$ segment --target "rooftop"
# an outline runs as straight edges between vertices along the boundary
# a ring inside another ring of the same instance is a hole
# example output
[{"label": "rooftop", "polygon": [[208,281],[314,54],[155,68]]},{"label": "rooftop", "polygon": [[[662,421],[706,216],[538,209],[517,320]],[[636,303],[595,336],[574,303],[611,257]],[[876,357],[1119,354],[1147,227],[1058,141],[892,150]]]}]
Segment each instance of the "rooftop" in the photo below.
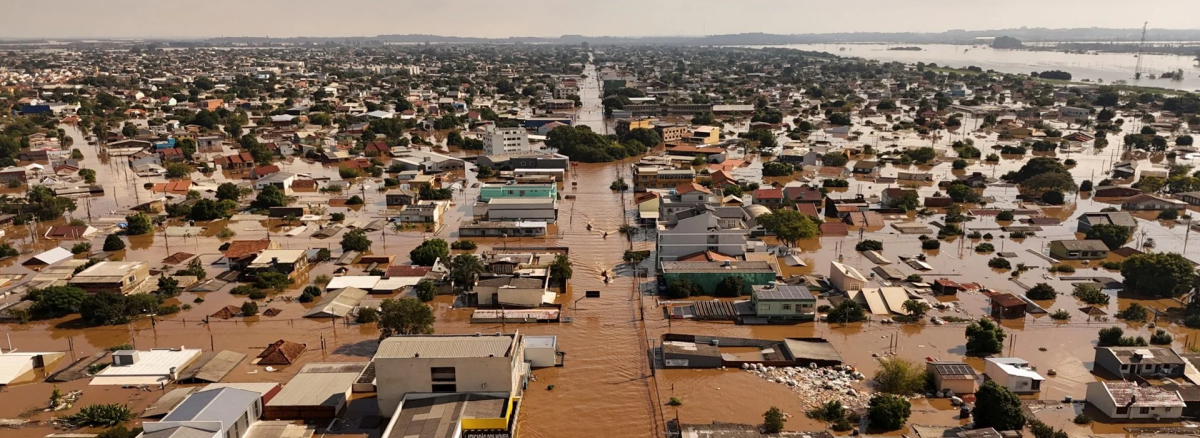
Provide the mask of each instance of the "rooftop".
[{"label": "rooftop", "polygon": [[781,285],[769,288],[758,286],[754,287],[754,295],[756,299],[761,300],[815,300],[815,298],[807,288],[803,287],[788,285]]},{"label": "rooftop", "polygon": [[141,266],[146,265],[144,262],[121,261],[123,262],[104,261],[98,263],[87,269],[75,275],[75,278],[100,277],[117,277],[118,280],[125,275]]},{"label": "rooftop", "polygon": [[375,355],[375,359],[386,358],[410,358],[414,357],[433,358],[463,358],[506,357],[511,354],[517,338],[517,334],[490,334],[488,335],[417,335],[388,337],[381,342]]},{"label": "rooftop", "polygon": [[1108,350],[1123,364],[1183,364],[1184,360],[1172,348],[1156,347],[1098,347],[1099,350]]},{"label": "rooftop", "polygon": [[407,399],[403,402],[402,407],[395,419],[390,431],[385,438],[452,438],[458,436],[461,420],[465,418],[504,418],[509,399],[503,396],[468,393],[459,393],[425,398]]},{"label": "rooftop", "polygon": [[1178,392],[1166,390],[1152,386],[1140,387],[1135,382],[1115,381],[1092,382],[1091,384],[1103,385],[1117,406],[1134,407],[1138,408],[1145,407],[1185,407],[1185,404]]},{"label": "rooftop", "polygon": [[764,261],[731,261],[727,262],[717,261],[710,262],[706,261],[663,261],[662,268],[664,273],[699,273],[726,272],[735,271],[753,273],[775,273],[769,263]]},{"label": "rooftop", "polygon": [[304,366],[300,372],[294,377],[268,402],[268,406],[339,406],[345,402],[347,393],[367,363],[311,363]]}]

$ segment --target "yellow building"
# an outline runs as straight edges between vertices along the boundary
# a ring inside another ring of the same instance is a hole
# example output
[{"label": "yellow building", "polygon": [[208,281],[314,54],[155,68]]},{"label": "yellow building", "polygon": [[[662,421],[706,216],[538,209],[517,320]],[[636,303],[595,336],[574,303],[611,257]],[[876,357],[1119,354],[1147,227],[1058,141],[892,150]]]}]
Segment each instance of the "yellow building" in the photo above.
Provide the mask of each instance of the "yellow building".
[{"label": "yellow building", "polygon": [[[638,118],[622,119],[617,121],[616,132],[621,135],[622,135],[636,129],[654,129],[654,124],[657,119],[645,117],[640,117]],[[649,146],[657,146],[655,145],[646,145]]]},{"label": "yellow building", "polygon": [[634,190],[641,193],[647,189],[667,189],[676,187],[681,184],[692,182],[696,175],[693,169],[689,168],[683,169],[674,168],[667,166],[639,166],[635,164],[633,167],[633,180]]},{"label": "yellow building", "polygon": [[721,128],[713,126],[700,126],[692,129],[692,133],[691,142],[702,144],[716,144],[720,142],[720,138]]}]

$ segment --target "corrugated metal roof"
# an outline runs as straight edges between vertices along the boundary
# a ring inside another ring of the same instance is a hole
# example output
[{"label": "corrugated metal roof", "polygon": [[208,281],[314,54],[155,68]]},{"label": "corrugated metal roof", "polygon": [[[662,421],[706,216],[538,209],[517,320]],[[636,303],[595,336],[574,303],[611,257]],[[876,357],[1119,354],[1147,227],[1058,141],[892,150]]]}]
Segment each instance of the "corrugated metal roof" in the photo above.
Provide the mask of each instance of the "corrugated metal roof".
[{"label": "corrugated metal roof", "polygon": [[459,358],[508,356],[513,346],[515,335],[506,335],[490,335],[482,336],[460,335],[399,336],[388,338],[382,341],[376,353],[375,358],[408,358],[414,357],[433,358]]},{"label": "corrugated metal roof", "polygon": [[338,406],[344,404],[351,387],[358,377],[359,372],[347,373],[309,373],[301,372],[288,382],[275,397],[268,402],[268,406]]},{"label": "corrugated metal roof", "polygon": [[325,295],[319,303],[314,307],[305,312],[304,317],[342,317],[348,315],[361,301],[366,296],[368,292],[364,290],[352,287],[349,287],[331,292]]},{"label": "corrugated metal roof", "polygon": [[255,404],[260,398],[260,393],[232,388],[220,388],[211,390],[201,391],[191,395],[168,414],[161,422],[218,421],[222,423],[222,429],[227,429],[235,423],[249,407]]}]

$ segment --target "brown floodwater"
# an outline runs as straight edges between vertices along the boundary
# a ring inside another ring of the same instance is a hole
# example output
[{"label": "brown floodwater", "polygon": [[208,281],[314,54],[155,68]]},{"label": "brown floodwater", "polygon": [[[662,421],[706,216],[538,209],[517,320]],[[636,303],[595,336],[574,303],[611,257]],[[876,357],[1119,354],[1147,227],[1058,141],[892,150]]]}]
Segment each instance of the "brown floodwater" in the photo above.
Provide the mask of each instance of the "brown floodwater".
[{"label": "brown floodwater", "polygon": [[[828,339],[848,362],[870,376],[877,368],[877,357],[891,354],[908,359],[966,360],[982,373],[983,361],[965,357],[964,324],[883,324],[879,322],[839,325],[816,322],[787,326],[753,326],[665,319],[652,290],[620,263],[624,249],[654,249],[654,237],[641,232],[629,240],[614,232],[632,217],[631,194],[611,192],[607,184],[628,171],[629,159],[618,163],[573,165],[561,191],[576,198],[561,200],[559,221],[546,238],[477,239],[481,251],[497,247],[536,246],[568,247],[575,272],[569,287],[558,299],[571,323],[543,324],[470,324],[470,309],[455,308],[449,296],[434,301],[437,333],[514,332],[556,335],[566,358],[564,367],[537,370],[522,403],[520,431],[525,437],[592,436],[661,436],[666,421],[758,423],[769,406],[778,406],[790,415],[788,430],[818,430],[824,426],[804,417],[799,397],[788,388],[740,370],[650,370],[649,351],[666,332],[754,338],[821,337]],[[829,261],[840,260],[867,274],[876,265],[852,248],[862,238],[884,242],[884,254],[901,271],[1020,293],[1024,284],[1048,283],[1065,295],[1039,304],[1051,311],[1065,308],[1073,318],[1059,323],[1042,314],[1002,323],[1011,338],[1004,354],[1025,358],[1042,370],[1055,370],[1036,399],[1052,403],[1038,417],[1073,434],[1121,432],[1118,426],[1098,422],[1086,427],[1072,425],[1073,410],[1054,403],[1069,395],[1082,401],[1085,383],[1098,380],[1090,371],[1097,330],[1114,324],[1148,337],[1148,325],[1090,319],[1078,309],[1085,306],[1069,296],[1071,285],[1062,275],[1120,278],[1118,273],[1074,262],[1075,274],[1050,274],[1042,254],[1051,240],[1079,238],[1070,217],[1111,205],[1082,195],[1065,207],[1042,209],[1044,215],[1065,220],[1024,239],[1009,239],[992,216],[968,221],[966,228],[996,235],[991,239],[954,238],[937,250],[922,250],[916,236],[900,234],[890,227],[799,242],[807,267],[783,267],[783,276],[829,274]],[[181,346],[233,350],[252,355],[279,338],[308,344],[302,362],[369,360],[378,333],[374,326],[300,318],[307,305],[289,300],[318,275],[331,275],[336,266],[326,262],[310,269],[288,291],[269,297],[261,307],[282,309],[280,316],[205,321],[205,316],[245,300],[223,291],[183,294],[177,299],[193,308],[155,321],[143,319],[126,326],[82,328],[75,317],[3,326],[15,349],[27,351],[67,351],[59,366],[107,347],[131,342],[140,348]],[[131,238],[122,258],[149,262],[153,269],[178,269],[162,263],[168,255],[181,251],[198,254],[207,265],[219,257],[217,232],[225,227],[237,232],[235,239],[271,238],[286,248],[337,248],[339,240],[285,236],[283,224],[260,221],[213,221],[199,237],[167,237],[162,233]],[[96,170],[106,195],[83,199],[71,218],[91,218],[96,225],[116,223],[117,212],[154,197],[142,184],[165,180],[132,176],[123,157],[103,158],[73,130],[85,166]],[[426,238],[457,239],[457,224],[471,215],[474,176],[467,175],[463,191],[456,194],[444,228],[435,232],[382,230],[370,233],[373,254],[394,254],[398,263],[406,262],[408,252]],[[0,419],[27,415],[43,422],[55,415],[33,411],[44,406],[53,387],[32,375],[26,382],[0,390]],[[90,387],[82,380],[59,385],[64,390],[84,390],[78,406],[95,403],[129,403],[136,413],[153,402],[162,392],[110,387]],[[1185,225],[1144,219],[1134,241],[1155,240],[1155,251],[1196,252]],[[914,400],[913,424],[954,426],[964,422],[946,400]],[[366,194],[367,205],[353,209],[329,206],[327,211],[346,213],[348,222],[386,217],[387,208],[374,180],[349,191]],[[1069,154],[1079,163],[1070,170],[1079,179],[1100,180],[1102,172],[1119,154],[1114,147]],[[5,240],[29,254],[70,243],[32,237],[58,222],[8,228]],[[975,291],[940,299],[956,307],[930,314],[976,318],[986,315],[987,299]],[[995,254],[976,254],[974,246],[985,241],[1017,256],[1011,261],[1034,267],[1014,280],[1009,271],[988,269],[986,262]],[[295,365],[270,373],[244,362],[225,379],[231,382],[285,381],[299,369]],[[864,126],[862,139],[883,138],[876,147],[926,145],[930,140],[911,134],[876,133]],[[991,206],[1003,208],[1039,208],[1017,202],[1015,187],[991,187],[983,191]],[[1174,300],[1141,300],[1109,292],[1115,297],[1103,310],[1110,315],[1135,302],[1159,309],[1179,306]],[[291,158],[282,166],[288,171],[338,178],[336,168]],[[973,163],[969,170],[997,176],[1020,167],[1022,158],[1009,157],[996,164]],[[604,131],[597,97],[586,95],[579,122]],[[893,177],[897,171],[922,171],[945,178],[952,174],[948,159],[934,166],[884,167],[881,174]],[[887,185],[853,178],[851,187],[834,196],[877,193]],[[934,270],[920,273],[899,262],[898,256],[924,254]],[[1176,335],[1176,347],[1200,333],[1160,320],[1158,325]],[[39,437],[51,431],[46,424],[6,431],[4,436]],[[2,274],[33,274],[11,260],[0,264]],[[219,173],[194,178],[218,184],[239,177]],[[996,134],[975,141],[987,154]],[[301,201],[328,198],[318,193],[297,193]],[[941,220],[940,215],[931,218],[889,217],[889,221]],[[586,290],[600,291],[600,297],[576,301]],[[603,282],[603,271],[619,273],[610,283]],[[936,186],[918,187],[922,196],[932,195]],[[747,166],[761,166],[761,158],[750,155]],[[671,396],[680,398],[682,406],[666,406]],[[942,151],[959,133],[936,144]],[[90,239],[94,248],[101,248],[103,238]],[[207,266],[210,278],[223,269]]]}]

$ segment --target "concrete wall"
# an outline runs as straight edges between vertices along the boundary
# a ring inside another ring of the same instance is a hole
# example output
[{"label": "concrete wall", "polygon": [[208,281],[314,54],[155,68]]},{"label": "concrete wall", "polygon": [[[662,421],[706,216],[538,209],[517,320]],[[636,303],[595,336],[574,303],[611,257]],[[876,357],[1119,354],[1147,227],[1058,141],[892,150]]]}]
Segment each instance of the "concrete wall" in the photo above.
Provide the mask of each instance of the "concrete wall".
[{"label": "concrete wall", "polygon": [[507,392],[515,395],[520,393],[521,371],[525,359],[519,338],[516,342],[517,354],[513,357],[445,358],[376,358],[376,377],[380,414],[385,417],[391,417],[405,394],[434,392],[430,369],[434,367],[455,367],[456,392]]}]

